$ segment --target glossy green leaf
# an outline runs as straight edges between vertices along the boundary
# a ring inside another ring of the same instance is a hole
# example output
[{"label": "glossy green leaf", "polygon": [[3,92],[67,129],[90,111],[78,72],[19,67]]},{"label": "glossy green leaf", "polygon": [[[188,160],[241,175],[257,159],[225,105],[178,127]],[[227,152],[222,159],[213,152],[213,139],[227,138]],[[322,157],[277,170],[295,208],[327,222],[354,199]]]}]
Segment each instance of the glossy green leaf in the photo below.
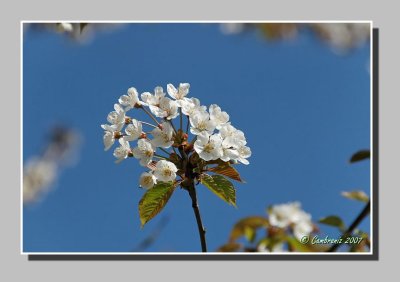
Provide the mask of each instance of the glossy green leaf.
[{"label": "glossy green leaf", "polygon": [[329,216],[321,219],[318,221],[323,224],[332,226],[337,227],[341,230],[343,231],[345,229],[345,225],[341,218],[337,216],[331,215],[333,216]]},{"label": "glossy green leaf", "polygon": [[370,159],[370,150],[360,150],[353,155],[350,160],[350,163],[353,163],[368,159]]},{"label": "glossy green leaf", "polygon": [[145,193],[139,203],[139,214],[142,227],[150,220],[156,216],[163,209],[170,198],[172,194],[176,187],[176,184],[173,182],[160,182]]},{"label": "glossy green leaf", "polygon": [[264,228],[268,227],[269,223],[267,219],[263,217],[259,216],[250,216],[252,217],[247,217],[241,220],[235,224],[231,232],[230,236],[230,240],[231,242],[236,240],[241,237],[244,236],[251,238],[249,235],[250,235],[250,231],[248,230],[253,230],[254,235],[257,228]]},{"label": "glossy green leaf", "polygon": [[241,179],[240,175],[236,169],[232,167],[229,163],[223,163],[225,164],[221,164],[215,167],[209,168],[208,170],[214,173],[223,175],[240,182],[245,182]]},{"label": "glossy green leaf", "polygon": [[362,191],[354,191],[346,192],[347,191],[341,193],[341,195],[345,197],[350,199],[359,201],[367,203],[369,200],[369,199],[368,195],[364,194],[366,193]]},{"label": "glossy green leaf", "polygon": [[206,174],[204,174],[201,179],[201,183],[223,200],[232,205],[236,207],[236,192],[234,187],[232,183],[224,177],[220,175],[215,175],[211,176]]}]

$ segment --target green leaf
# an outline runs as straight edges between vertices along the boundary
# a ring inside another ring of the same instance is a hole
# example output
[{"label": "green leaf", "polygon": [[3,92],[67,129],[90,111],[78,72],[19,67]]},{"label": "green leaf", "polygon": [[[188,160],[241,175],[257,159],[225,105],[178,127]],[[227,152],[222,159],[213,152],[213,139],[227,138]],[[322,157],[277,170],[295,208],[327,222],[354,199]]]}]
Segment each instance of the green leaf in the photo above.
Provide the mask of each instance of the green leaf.
[{"label": "green leaf", "polygon": [[289,245],[289,250],[292,252],[312,252],[321,251],[323,250],[319,250],[313,245],[309,242],[308,242],[304,244],[302,243],[294,237],[290,237],[288,236],[284,239],[286,239]]},{"label": "green leaf", "polygon": [[239,251],[242,246],[241,244],[237,243],[228,243],[224,245],[217,249],[219,250],[216,251],[221,252],[235,252]]},{"label": "green leaf", "polygon": [[208,171],[210,171],[214,173],[223,175],[240,182],[245,182],[241,179],[240,175],[236,169],[232,167],[229,163],[223,163],[225,164],[221,164],[215,167],[209,168]]},{"label": "green leaf", "polygon": [[256,230],[252,228],[248,227],[245,227],[244,232],[246,238],[250,243],[254,242],[256,235]]},{"label": "green leaf", "polygon": [[[263,217],[259,216],[250,216],[252,217],[248,217],[244,218],[235,224],[231,232],[229,241],[230,240],[232,242],[236,240],[242,236],[245,236],[251,239],[251,235],[249,230],[253,230],[254,236],[255,234],[256,229],[260,228],[264,228],[268,227],[269,223],[267,219]],[[249,240],[250,242],[253,240]]]},{"label": "green leaf", "polygon": [[349,199],[355,200],[367,203],[369,201],[369,197],[362,191],[353,191],[347,192],[345,191],[341,193],[341,195]]},{"label": "green leaf", "polygon": [[323,224],[332,226],[337,227],[342,231],[346,230],[345,229],[345,225],[341,218],[337,216],[331,215],[333,216],[329,216],[321,219],[318,221]]},{"label": "green leaf", "polygon": [[165,206],[175,189],[177,185],[173,182],[160,182],[145,193],[139,203],[139,212],[141,224],[142,227],[150,220],[156,216]]},{"label": "green leaf", "polygon": [[370,150],[360,150],[353,155],[350,160],[350,163],[353,163],[361,161],[366,159],[370,159]]},{"label": "green leaf", "polygon": [[214,193],[223,200],[232,205],[236,207],[236,193],[233,184],[224,177],[220,175],[215,175],[211,176],[206,174],[204,174],[201,179],[201,183],[211,190]]}]

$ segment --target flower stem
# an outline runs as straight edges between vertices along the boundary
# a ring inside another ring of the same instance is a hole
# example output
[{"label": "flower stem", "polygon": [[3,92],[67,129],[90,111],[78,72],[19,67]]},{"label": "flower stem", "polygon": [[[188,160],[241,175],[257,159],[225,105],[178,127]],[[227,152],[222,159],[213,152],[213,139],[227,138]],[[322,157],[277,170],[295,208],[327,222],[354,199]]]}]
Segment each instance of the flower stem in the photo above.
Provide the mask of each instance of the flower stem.
[{"label": "flower stem", "polygon": [[193,145],[197,139],[197,136],[194,136],[193,140],[189,143],[192,145]]},{"label": "flower stem", "polygon": [[[341,238],[345,238],[351,235],[356,227],[360,224],[363,219],[370,213],[370,201],[368,201],[368,202],[364,208],[361,212],[349,227],[342,235]],[[333,245],[328,249],[327,253],[328,252],[335,252],[342,244],[343,243],[338,243]]]},{"label": "flower stem", "polygon": [[180,130],[183,131],[182,124],[183,124],[182,117],[182,110],[183,109],[179,108],[180,122]]},{"label": "flower stem", "polygon": [[190,123],[189,116],[187,116],[187,121],[186,134],[188,134],[189,130]]},{"label": "flower stem", "polygon": [[155,152],[154,155],[154,156],[158,158],[167,160],[168,158],[164,156],[156,154]]},{"label": "flower stem", "polygon": [[168,121],[172,127],[176,135],[177,133],[177,131],[171,120],[165,119],[165,121]]},{"label": "flower stem", "polygon": [[198,228],[199,235],[200,239],[202,252],[207,252],[206,238],[205,235],[206,231],[202,223],[202,220],[198,204],[196,191],[195,189],[194,182],[192,182],[192,183],[188,188],[189,196],[191,197],[192,203],[192,207],[194,211],[195,216]]},{"label": "flower stem", "polygon": [[169,155],[171,154],[166,150],[160,147],[159,148],[160,150]]},{"label": "flower stem", "polygon": [[139,121],[143,124],[145,124],[152,127],[157,128],[159,127],[154,125],[153,124],[142,121]]},{"label": "flower stem", "polygon": [[192,201],[192,206],[195,216],[198,228],[198,231],[200,239],[202,252],[207,252],[206,238],[205,235],[206,231],[202,223],[202,220],[198,204],[197,196],[195,187],[194,182],[194,177],[192,171],[193,167],[191,165],[189,161],[188,156],[184,150],[183,146],[179,146],[179,150],[183,158],[183,161],[185,169],[185,177],[186,177],[191,180],[189,185],[186,188]]},{"label": "flower stem", "polygon": [[141,107],[141,108],[152,120],[156,122],[157,125],[159,125],[159,123],[155,117],[147,110],[142,106]]}]

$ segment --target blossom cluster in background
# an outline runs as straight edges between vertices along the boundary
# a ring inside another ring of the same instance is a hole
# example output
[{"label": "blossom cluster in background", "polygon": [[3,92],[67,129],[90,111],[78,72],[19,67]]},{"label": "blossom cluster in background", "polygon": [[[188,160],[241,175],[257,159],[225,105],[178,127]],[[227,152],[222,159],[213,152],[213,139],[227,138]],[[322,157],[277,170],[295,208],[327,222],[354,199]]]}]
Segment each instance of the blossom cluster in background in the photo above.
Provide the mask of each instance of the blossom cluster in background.
[{"label": "blossom cluster in background", "polygon": [[297,37],[302,30],[307,29],[312,31],[319,38],[331,46],[332,50],[339,54],[345,54],[349,51],[362,45],[368,41],[370,37],[370,24],[361,22],[357,23],[334,22],[306,23],[255,23],[233,22],[228,22],[220,24],[221,31],[226,34],[236,34],[244,32],[247,30],[257,29],[268,39],[276,40],[277,39],[293,39]]},{"label": "blossom cluster in background", "polygon": [[77,153],[80,142],[80,135],[72,129],[59,126],[52,130],[50,140],[42,154],[39,154],[27,160],[23,170],[23,199],[24,205],[38,201],[54,185],[62,168],[66,165],[71,165],[77,157]]},{"label": "blossom cluster in background", "polygon": [[276,227],[285,229],[286,228],[290,228],[294,235],[300,241],[304,236],[308,236],[313,230],[313,224],[311,220],[311,215],[302,210],[300,202],[293,202],[291,203],[281,204],[272,206],[269,210],[269,221],[270,225]]},{"label": "blossom cluster in background", "polygon": [[[100,125],[104,130],[103,142],[106,150],[110,149],[118,139],[119,146],[114,149],[117,164],[129,157],[137,158],[140,165],[149,169],[141,175],[139,182],[141,187],[148,189],[152,188],[158,181],[167,182],[176,180],[177,173],[184,179],[184,172],[178,171],[176,159],[182,157],[177,154],[176,148],[184,148],[184,153],[193,156],[195,152],[202,161],[218,161],[249,164],[247,159],[252,155],[243,132],[231,125],[228,114],[215,104],[210,105],[208,109],[200,103],[199,99],[187,97],[190,87],[190,83],[180,83],[178,88],[171,84],[167,84],[167,94],[160,85],[154,89],[154,93],[145,92],[140,95],[134,87],[129,88],[126,94],[121,96],[114,106],[114,111],[110,112],[107,117],[108,124]],[[134,116],[127,116],[129,111],[143,110],[151,118],[149,122],[139,120]],[[179,127],[173,123],[174,119],[179,119]],[[136,146],[130,147],[132,141],[137,141]],[[189,136],[191,132],[192,138],[191,142]],[[150,127],[150,131],[143,129]]]}]

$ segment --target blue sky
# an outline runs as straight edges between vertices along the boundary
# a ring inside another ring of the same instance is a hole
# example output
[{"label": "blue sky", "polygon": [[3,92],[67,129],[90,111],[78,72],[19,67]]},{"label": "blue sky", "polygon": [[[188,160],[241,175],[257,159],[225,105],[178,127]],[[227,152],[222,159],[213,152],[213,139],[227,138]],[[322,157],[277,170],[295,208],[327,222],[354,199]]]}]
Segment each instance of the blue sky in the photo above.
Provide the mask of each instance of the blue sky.
[{"label": "blue sky", "polygon": [[[63,123],[79,131],[83,138],[78,164],[62,172],[53,190],[38,204],[23,208],[23,251],[31,252],[125,252],[133,249],[152,232],[163,216],[168,216],[170,220],[158,239],[147,251],[200,251],[196,224],[189,197],[185,191],[177,190],[162,213],[141,229],[137,206],[143,192],[138,186],[138,177],[143,171],[136,160],[130,159],[116,166],[111,151],[104,152],[100,124],[104,123],[115,102],[129,87],[134,86],[141,92],[154,90],[154,86],[187,82],[191,84],[190,95],[200,99],[203,105],[216,104],[229,113],[234,126],[244,131],[253,154],[247,167],[243,165],[237,168],[247,183],[236,183],[238,209],[228,205],[202,186],[198,186],[199,204],[206,228],[209,250],[214,250],[226,242],[232,225],[244,216],[265,214],[266,206],[291,201],[300,201],[304,210],[312,214],[314,220],[333,214],[340,215],[348,225],[356,216],[364,205],[341,197],[340,191],[362,190],[369,194],[370,184],[369,161],[350,165],[347,161],[356,150],[370,148],[370,75],[367,69],[370,53],[368,44],[345,56],[338,56],[307,31],[293,41],[268,42],[255,33],[228,36],[221,33],[218,26],[210,24],[131,24],[111,32],[98,34],[89,44],[76,44],[57,34],[27,34],[24,39],[23,101],[23,157],[24,161],[40,152],[46,139],[46,133],[54,124]],[[324,226],[321,231],[322,235],[337,236],[336,229]],[[365,220],[359,228],[369,231],[369,220]]]}]

